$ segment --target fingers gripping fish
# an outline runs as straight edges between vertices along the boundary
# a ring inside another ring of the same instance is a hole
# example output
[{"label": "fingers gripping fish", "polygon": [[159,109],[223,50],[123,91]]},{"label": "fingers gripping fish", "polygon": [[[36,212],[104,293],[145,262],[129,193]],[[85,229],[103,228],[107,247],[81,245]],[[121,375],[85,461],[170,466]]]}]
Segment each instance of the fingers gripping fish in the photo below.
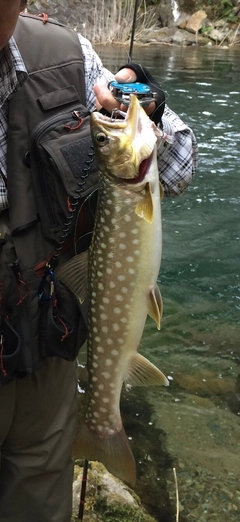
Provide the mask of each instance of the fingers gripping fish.
[{"label": "fingers gripping fish", "polygon": [[[135,461],[122,424],[119,404],[123,382],[128,387],[136,385],[168,385],[168,380],[155,366],[137,352],[147,315],[154,319],[159,330],[162,311],[162,302],[157,282],[161,259],[162,237],[160,190],[157,164],[156,139],[153,124],[140,105],[137,98],[133,94],[125,120],[108,118],[96,112],[91,115],[91,127],[92,137],[99,168],[99,190],[97,211],[93,236],[89,252],[76,257],[61,268],[57,276],[78,295],[79,299],[83,301],[87,292],[89,302],[88,325],[88,355],[87,366],[89,377],[89,402],[84,422],[80,426],[74,445],[74,457],[101,461],[110,472],[133,486],[136,479]],[[88,273],[85,280],[83,273]]]}]

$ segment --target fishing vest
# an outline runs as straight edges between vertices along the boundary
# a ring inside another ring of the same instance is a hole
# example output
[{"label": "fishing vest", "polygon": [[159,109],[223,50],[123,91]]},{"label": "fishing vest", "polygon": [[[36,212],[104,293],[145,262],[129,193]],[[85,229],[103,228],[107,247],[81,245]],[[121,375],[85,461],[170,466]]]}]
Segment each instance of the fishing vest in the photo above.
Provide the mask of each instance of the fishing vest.
[{"label": "fishing vest", "polygon": [[22,376],[39,368],[47,356],[58,356],[71,361],[75,359],[80,347],[86,339],[86,326],[83,317],[85,310],[81,308],[78,299],[55,276],[55,267],[86,248],[86,244],[81,244],[81,238],[90,238],[93,226],[96,197],[97,175],[91,147],[88,116],[85,106],[85,81],[83,57],[78,37],[75,32],[57,22],[27,15],[20,15],[14,35],[15,39],[28,72],[28,78],[23,87],[16,92],[9,101],[9,119],[7,161],[7,177],[9,209],[0,213],[0,381],[8,380],[14,375]]}]

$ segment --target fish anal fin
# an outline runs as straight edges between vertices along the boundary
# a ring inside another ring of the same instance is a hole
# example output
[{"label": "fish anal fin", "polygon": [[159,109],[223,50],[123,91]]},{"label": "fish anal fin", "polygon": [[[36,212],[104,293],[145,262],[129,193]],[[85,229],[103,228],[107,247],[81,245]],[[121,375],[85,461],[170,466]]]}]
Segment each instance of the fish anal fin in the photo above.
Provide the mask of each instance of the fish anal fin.
[{"label": "fish anal fin", "polygon": [[146,186],[146,192],[142,199],[138,204],[135,209],[135,213],[146,221],[151,224],[153,221],[153,200],[151,187],[149,183],[147,183]]},{"label": "fish anal fin", "polygon": [[155,288],[150,289],[149,298],[148,315],[156,322],[157,326],[157,327],[160,331],[160,324],[162,315],[163,307],[162,299],[160,291],[157,285],[156,284]]},{"label": "fish anal fin", "polygon": [[76,435],[73,443],[72,456],[75,460],[76,458],[85,459],[91,461],[100,461],[108,470],[112,474],[133,487],[136,482],[136,467],[135,460],[132,453],[129,442],[122,425],[121,430],[109,436],[103,435],[92,429],[84,422],[79,426],[79,430]]},{"label": "fish anal fin", "polygon": [[87,251],[75,256],[62,265],[56,270],[56,274],[57,278],[61,280],[78,298],[81,304],[83,303],[86,298],[87,294],[88,276],[88,251]]},{"label": "fish anal fin", "polygon": [[132,359],[128,369],[127,375],[124,380],[125,385],[136,386],[163,385],[168,386],[169,382],[165,375],[153,364],[140,354],[136,352]]}]

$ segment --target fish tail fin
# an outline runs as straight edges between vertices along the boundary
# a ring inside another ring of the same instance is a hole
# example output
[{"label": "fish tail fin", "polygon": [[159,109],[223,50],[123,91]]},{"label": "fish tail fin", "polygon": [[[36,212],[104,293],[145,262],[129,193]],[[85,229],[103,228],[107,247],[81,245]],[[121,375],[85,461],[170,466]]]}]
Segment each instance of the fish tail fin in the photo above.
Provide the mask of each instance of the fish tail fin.
[{"label": "fish tail fin", "polygon": [[100,462],[107,468],[109,472],[121,479],[132,487],[134,487],[136,480],[136,467],[135,460],[132,453],[127,436],[122,425],[120,431],[111,436],[101,436],[97,432],[92,430],[84,422],[80,426],[77,434],[73,442],[72,455],[74,459],[78,458]]}]

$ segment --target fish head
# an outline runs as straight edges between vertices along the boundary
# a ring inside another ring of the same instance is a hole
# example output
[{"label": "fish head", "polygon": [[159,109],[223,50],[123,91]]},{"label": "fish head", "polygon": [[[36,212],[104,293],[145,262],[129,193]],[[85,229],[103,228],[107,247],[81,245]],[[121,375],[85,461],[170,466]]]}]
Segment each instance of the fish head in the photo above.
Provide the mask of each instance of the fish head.
[{"label": "fish head", "polygon": [[131,100],[126,114],[125,119],[105,116],[98,112],[91,113],[91,133],[99,169],[105,175],[128,181],[138,182],[142,181],[147,171],[147,162],[151,163],[151,160],[157,139],[154,129],[155,125],[150,119],[140,104],[138,99],[135,95],[131,95]]}]

